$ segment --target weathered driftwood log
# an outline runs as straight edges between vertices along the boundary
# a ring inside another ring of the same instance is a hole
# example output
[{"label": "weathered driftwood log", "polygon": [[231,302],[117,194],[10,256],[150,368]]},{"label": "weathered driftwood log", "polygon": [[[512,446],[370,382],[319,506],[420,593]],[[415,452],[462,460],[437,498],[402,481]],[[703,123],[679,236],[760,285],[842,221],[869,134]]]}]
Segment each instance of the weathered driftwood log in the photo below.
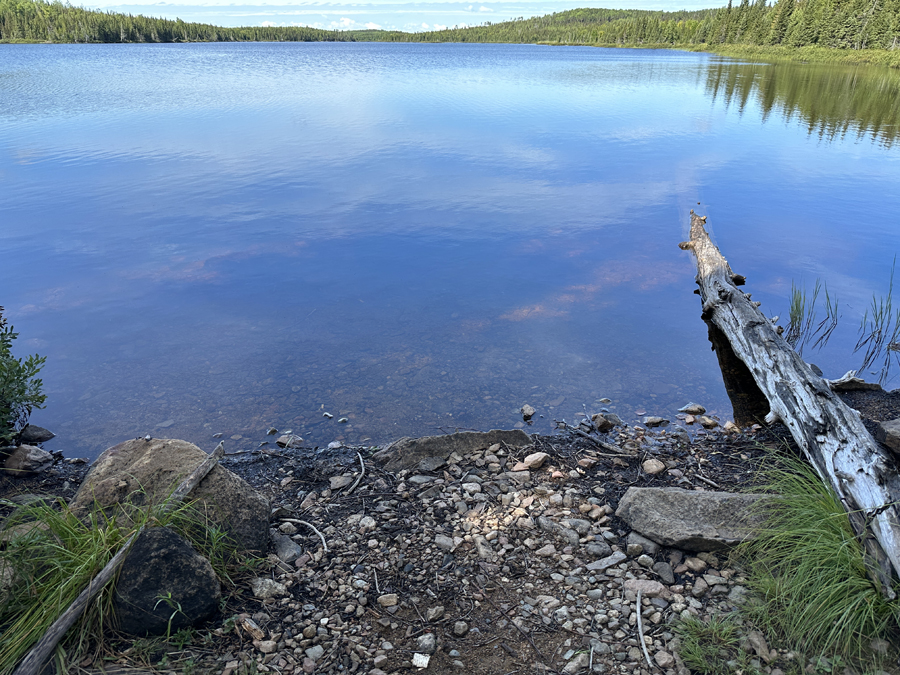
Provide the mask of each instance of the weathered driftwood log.
[{"label": "weathered driftwood log", "polygon": [[767,398],[771,411],[768,420],[780,419],[788,428],[797,444],[825,483],[831,485],[851,514],[851,521],[865,547],[884,595],[894,597],[890,578],[900,572],[900,527],[897,504],[900,499],[900,479],[894,458],[876,442],[864,427],[857,413],[844,404],[822,378],[818,377],[778,333],[773,325],[758,309],[759,303],[737,288],[745,279],[734,273],[705,230],[705,219],[691,211],[690,241],[679,244],[682,249],[691,250],[696,257],[703,318],[716,326],[728,339],[735,355],[747,366],[759,389]]},{"label": "weathered driftwood log", "polygon": [[[17,666],[13,675],[39,675],[59,642],[71,626],[76,622],[87,607],[102,590],[114,577],[125,560],[133,542],[143,529],[142,525],[125,543],[117,553],[91,581],[78,597],[59,617]],[[202,481],[224,455],[224,444],[220,443],[213,452],[185,478],[180,483],[164,506],[164,511],[174,508]]]}]

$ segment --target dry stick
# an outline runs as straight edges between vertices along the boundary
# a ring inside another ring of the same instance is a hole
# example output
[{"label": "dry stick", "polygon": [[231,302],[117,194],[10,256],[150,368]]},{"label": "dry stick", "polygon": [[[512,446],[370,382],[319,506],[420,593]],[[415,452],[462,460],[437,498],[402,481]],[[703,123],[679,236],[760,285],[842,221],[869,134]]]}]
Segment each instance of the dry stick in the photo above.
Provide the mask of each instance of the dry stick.
[{"label": "dry stick", "polygon": [[[127,556],[132,543],[143,530],[145,526],[141,526],[125,543],[116,554],[94,578],[70,606],[51,626],[20,663],[12,675],[36,675],[40,672],[59,642],[67,631],[79,618],[89,604],[115,575]],[[164,512],[172,509],[175,504],[182,501],[206,476],[224,454],[224,446],[221,442],[212,454],[208,457],[182,481],[163,506]]]},{"label": "dry stick", "polygon": [[364,463],[363,458],[360,452],[357,453],[360,463],[361,468],[361,472],[359,476],[350,488],[346,490],[345,494],[349,494],[353,492],[360,483],[365,475],[365,467]]},{"label": "dry stick", "polygon": [[325,554],[329,552],[324,535],[314,526],[310,523],[304,520],[289,518],[283,518],[282,521],[303,525],[309,528],[319,536],[322,542]]},{"label": "dry stick", "polygon": [[642,623],[641,606],[641,589],[638,589],[636,601],[637,611],[637,625],[640,643],[642,648],[642,650],[649,667],[652,669],[653,665],[646,647],[646,644],[644,640]]},{"label": "dry stick", "polygon": [[565,429],[583,437],[602,449],[607,451],[607,453],[596,453],[601,456],[606,456],[628,458],[633,458],[633,455],[624,453],[620,448],[600,440],[577,428],[563,422]]}]

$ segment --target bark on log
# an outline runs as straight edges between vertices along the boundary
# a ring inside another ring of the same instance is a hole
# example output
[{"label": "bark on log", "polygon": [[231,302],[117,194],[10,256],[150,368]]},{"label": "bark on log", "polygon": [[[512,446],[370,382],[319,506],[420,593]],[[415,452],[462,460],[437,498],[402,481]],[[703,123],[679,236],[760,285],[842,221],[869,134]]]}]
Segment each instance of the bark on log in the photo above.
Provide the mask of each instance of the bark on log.
[{"label": "bark on log", "polygon": [[900,499],[900,478],[894,458],[873,439],[861,422],[858,413],[847,406],[783,339],[749,296],[737,288],[745,279],[734,273],[705,230],[706,217],[697,216],[692,209],[690,240],[679,245],[683,249],[692,251],[696,257],[703,318],[716,326],[728,338],[734,353],[748,368],[759,389],[767,398],[771,410],[769,421],[775,416],[787,426],[795,441],[823,481],[834,489],[851,515],[851,522],[875,567],[876,581],[886,597],[895,598],[890,579],[900,571],[900,519],[897,504]]},{"label": "bark on log", "polygon": [[[14,671],[12,675],[39,675],[59,642],[71,626],[76,622],[87,607],[106,585],[113,579],[124,562],[133,542],[143,529],[142,525],[125,543],[115,555],[94,578],[70,606],[64,611],[23,659]],[[220,443],[213,452],[179,484],[164,507],[165,511],[171,510],[187,496],[206,476],[224,455],[224,444]]]}]

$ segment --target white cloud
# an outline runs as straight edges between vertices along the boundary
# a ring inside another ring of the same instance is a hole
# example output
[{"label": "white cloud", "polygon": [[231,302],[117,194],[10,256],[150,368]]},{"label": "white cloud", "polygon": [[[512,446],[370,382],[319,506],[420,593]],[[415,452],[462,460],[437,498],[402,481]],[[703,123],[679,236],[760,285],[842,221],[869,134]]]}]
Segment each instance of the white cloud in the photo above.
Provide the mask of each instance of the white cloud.
[{"label": "white cloud", "polygon": [[439,31],[448,29],[446,25],[436,24],[438,23],[434,24],[434,30],[438,30]]},{"label": "white cloud", "polygon": [[493,12],[494,10],[483,5],[479,7],[479,12]]},{"label": "white cloud", "polygon": [[423,22],[421,25],[422,29],[428,30],[429,26],[428,24]]},{"label": "white cloud", "polygon": [[373,22],[368,22],[365,24],[365,28],[372,30],[376,30],[381,29],[381,25],[377,24]]},{"label": "white cloud", "polygon": [[277,23],[270,21],[263,21],[261,24],[262,27],[276,27]]}]

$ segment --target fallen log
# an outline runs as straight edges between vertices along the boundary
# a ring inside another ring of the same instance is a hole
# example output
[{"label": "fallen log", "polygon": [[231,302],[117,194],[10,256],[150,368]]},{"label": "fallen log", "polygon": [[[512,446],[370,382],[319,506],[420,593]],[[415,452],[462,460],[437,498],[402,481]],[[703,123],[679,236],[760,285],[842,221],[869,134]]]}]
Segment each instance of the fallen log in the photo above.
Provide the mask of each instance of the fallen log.
[{"label": "fallen log", "polygon": [[[77,598],[57,619],[23,659],[14,671],[12,675],[37,675],[42,672],[45,665],[59,642],[68,630],[78,619],[92,601],[115,576],[125,560],[133,542],[144,529],[143,525],[133,533],[115,555],[93,579]],[[163,511],[168,511],[176,507],[206,476],[224,455],[224,443],[220,443],[213,452],[185,478],[181,482],[163,506]]]},{"label": "fallen log", "polygon": [[734,273],[719,250],[711,241],[705,227],[706,216],[700,217],[691,210],[690,240],[679,244],[681,249],[693,251],[697,265],[697,281],[702,301],[702,317],[726,336],[735,356],[745,364],[756,385],[768,401],[770,409],[767,421],[781,420],[822,480],[833,488],[850,514],[850,520],[867,553],[870,575],[886,597],[893,599],[892,578],[900,572],[900,522],[897,504],[900,499],[900,477],[894,457],[877,443],[864,427],[858,414],[844,403],[821,377],[817,376],[780,335],[771,321],[764,316],[750,296],[737,288],[745,278]]}]

